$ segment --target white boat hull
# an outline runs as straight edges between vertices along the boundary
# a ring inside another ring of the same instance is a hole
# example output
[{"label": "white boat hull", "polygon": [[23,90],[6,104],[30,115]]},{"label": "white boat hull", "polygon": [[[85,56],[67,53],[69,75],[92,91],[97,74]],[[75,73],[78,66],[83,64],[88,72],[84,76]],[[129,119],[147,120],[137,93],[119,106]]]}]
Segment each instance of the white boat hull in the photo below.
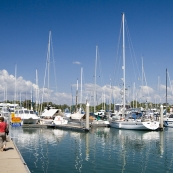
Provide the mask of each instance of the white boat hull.
[{"label": "white boat hull", "polygon": [[93,119],[92,124],[105,124],[109,125],[110,124],[109,121],[103,120],[94,120]]},{"label": "white boat hull", "polygon": [[110,122],[110,126],[114,128],[123,129],[139,130],[155,130],[159,128],[159,122],[154,122],[156,121],[152,122],[153,121],[147,122],[142,122],[138,121],[140,122],[126,121],[120,121],[116,120],[118,121],[112,121]]},{"label": "white boat hull", "polygon": [[163,122],[165,127],[173,127],[173,120],[164,120]]},{"label": "white boat hull", "polygon": [[38,119],[28,118],[29,119],[24,119],[22,120],[22,124],[37,124],[38,123]]},{"label": "white boat hull", "polygon": [[84,115],[85,114],[77,113],[73,113],[75,114],[71,114],[70,118],[74,120],[80,120]]},{"label": "white boat hull", "polygon": [[39,119],[39,118],[35,113],[33,110],[23,109],[19,109],[15,111],[14,116],[15,117],[20,117],[21,119],[21,124],[37,124]]},{"label": "white boat hull", "polygon": [[53,121],[55,125],[61,125],[69,123],[67,122],[69,121],[60,116],[56,116],[58,117],[55,117],[54,121]]},{"label": "white boat hull", "polygon": [[43,125],[50,125],[54,124],[53,119],[40,119],[40,124]]}]

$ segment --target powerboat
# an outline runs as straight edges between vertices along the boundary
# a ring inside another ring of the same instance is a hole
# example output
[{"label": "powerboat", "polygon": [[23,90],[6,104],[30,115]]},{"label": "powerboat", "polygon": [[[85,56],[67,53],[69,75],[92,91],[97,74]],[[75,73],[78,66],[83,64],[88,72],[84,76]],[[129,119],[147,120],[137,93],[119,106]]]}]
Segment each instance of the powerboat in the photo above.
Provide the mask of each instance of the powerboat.
[{"label": "powerboat", "polygon": [[58,115],[58,116],[55,117],[53,121],[54,124],[57,125],[67,124],[68,122],[68,120],[63,117]]},{"label": "powerboat", "polygon": [[45,125],[50,125],[54,124],[54,118],[58,113],[60,110],[59,109],[51,108],[50,109],[48,108],[43,111],[43,112],[40,116],[40,124]]},{"label": "powerboat", "polygon": [[165,127],[173,127],[173,114],[169,114],[171,115],[167,115],[167,116],[163,118],[163,123]]},{"label": "powerboat", "polygon": [[76,112],[75,112],[70,115],[70,119],[75,120],[80,120],[84,117],[85,113],[81,110],[81,108]]},{"label": "powerboat", "polygon": [[20,117],[21,119],[21,124],[37,124],[39,120],[39,118],[33,110],[23,109],[17,109],[19,110],[15,110],[14,115],[16,117]]}]

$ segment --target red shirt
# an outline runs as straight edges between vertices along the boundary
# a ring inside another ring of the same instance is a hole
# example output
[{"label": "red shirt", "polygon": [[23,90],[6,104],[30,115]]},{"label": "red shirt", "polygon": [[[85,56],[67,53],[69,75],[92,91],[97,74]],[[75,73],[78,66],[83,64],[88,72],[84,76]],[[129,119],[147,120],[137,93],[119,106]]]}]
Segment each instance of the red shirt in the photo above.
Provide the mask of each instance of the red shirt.
[{"label": "red shirt", "polygon": [[1,134],[3,131],[4,133],[7,126],[6,122],[0,122],[0,130]]}]

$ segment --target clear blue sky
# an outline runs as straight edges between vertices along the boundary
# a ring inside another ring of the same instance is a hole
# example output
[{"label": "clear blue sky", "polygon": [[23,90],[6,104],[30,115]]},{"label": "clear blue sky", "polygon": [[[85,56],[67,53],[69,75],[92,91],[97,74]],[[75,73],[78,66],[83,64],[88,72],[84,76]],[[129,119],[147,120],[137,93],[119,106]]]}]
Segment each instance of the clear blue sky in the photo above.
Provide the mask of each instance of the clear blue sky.
[{"label": "clear blue sky", "polygon": [[[147,85],[157,90],[158,75],[160,76],[160,80],[165,86],[165,70],[168,69],[170,77],[173,79],[172,57],[173,57],[173,0],[135,0],[131,1],[123,0],[58,0],[20,0],[12,1],[0,0],[0,55],[1,57],[0,70],[6,69],[10,75],[15,75],[15,65],[17,65],[17,76],[22,76],[24,80],[35,83],[35,70],[38,69],[39,86],[42,87],[46,62],[46,58],[49,29],[52,33],[52,36],[58,88],[58,92],[63,93],[71,93],[71,84],[76,83],[76,79],[80,77],[80,70],[83,66],[84,79],[84,83],[93,83],[94,68],[96,49],[96,45],[98,45],[99,51],[99,59],[101,63],[101,72],[103,76],[103,80],[99,85],[105,85],[110,83],[110,78],[113,78],[115,70],[115,63],[119,33],[121,21],[121,15],[124,11],[126,18],[133,47],[139,68],[141,68],[141,55],[143,55],[145,74],[147,81]],[[128,70],[127,78],[129,74],[134,75]],[[80,64],[74,64],[74,62],[80,62]]]}]

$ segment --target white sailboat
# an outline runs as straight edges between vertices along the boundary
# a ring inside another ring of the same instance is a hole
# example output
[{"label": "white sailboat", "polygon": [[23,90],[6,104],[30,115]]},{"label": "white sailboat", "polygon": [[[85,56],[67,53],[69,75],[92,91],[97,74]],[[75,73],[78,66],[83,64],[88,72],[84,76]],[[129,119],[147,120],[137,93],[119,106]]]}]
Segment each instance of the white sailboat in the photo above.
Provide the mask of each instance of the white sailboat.
[{"label": "white sailboat", "polygon": [[[63,116],[63,115],[60,109],[57,109],[53,107],[47,103],[47,109],[46,107],[42,113],[41,112],[40,119],[40,124],[43,124],[50,125],[54,124],[54,120],[55,116]],[[47,74],[47,79],[48,77],[47,82],[48,82],[47,86],[48,94],[49,98],[47,99],[50,99],[49,82],[50,71],[50,67],[51,53],[53,54],[53,52],[51,52],[52,40],[51,31],[49,31],[49,37],[48,44],[47,55],[46,66],[44,80],[43,90],[42,99],[42,104],[43,102],[43,98],[46,80],[46,72]],[[42,106],[41,109],[42,111]]]},{"label": "white sailboat", "polygon": [[74,120],[80,120],[84,117],[84,113],[82,113],[82,106],[81,108],[82,102],[82,78],[83,68],[81,68],[81,102],[79,110],[77,109],[78,97],[78,78],[77,81],[76,98],[76,112],[72,113],[70,116],[71,119]]},{"label": "white sailboat", "polygon": [[166,106],[165,115],[163,119],[163,123],[165,127],[173,127],[173,114],[172,113],[168,114],[170,113],[167,113],[167,76],[168,72],[166,68]]},{"label": "white sailboat", "polygon": [[[147,119],[123,119],[119,120],[115,119],[111,119],[110,122],[110,126],[114,128],[122,129],[126,129],[143,130],[155,130],[159,128],[159,122],[153,120]],[[123,102],[122,113],[122,117],[126,118],[125,117],[125,85],[125,26],[124,22],[125,20],[125,16],[123,12],[122,16],[122,20],[123,38],[123,47],[122,45],[123,51],[122,50],[123,58],[123,67],[122,65],[123,73]]]}]

